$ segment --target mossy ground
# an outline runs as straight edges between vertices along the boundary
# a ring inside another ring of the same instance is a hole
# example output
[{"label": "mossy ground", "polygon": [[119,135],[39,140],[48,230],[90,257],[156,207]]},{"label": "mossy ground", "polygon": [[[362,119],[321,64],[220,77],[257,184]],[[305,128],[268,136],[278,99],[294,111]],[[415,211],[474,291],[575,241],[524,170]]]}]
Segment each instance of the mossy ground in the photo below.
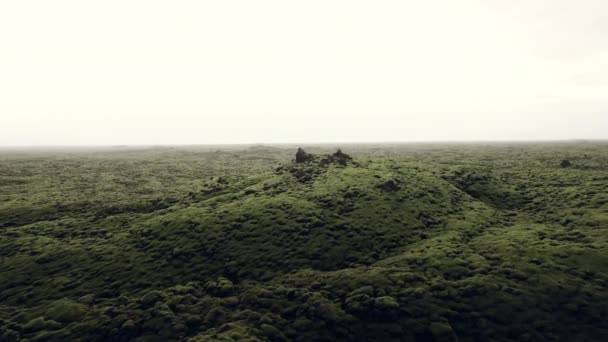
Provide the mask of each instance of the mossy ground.
[{"label": "mossy ground", "polygon": [[[292,163],[294,147],[164,148],[58,152],[1,152],[0,157],[0,341],[130,341],[289,341],[602,341],[608,334],[608,143],[567,144],[354,145],[341,147],[354,158],[346,164]],[[333,151],[327,146],[305,148],[317,154]],[[561,167],[563,158],[571,161],[571,167]]]}]

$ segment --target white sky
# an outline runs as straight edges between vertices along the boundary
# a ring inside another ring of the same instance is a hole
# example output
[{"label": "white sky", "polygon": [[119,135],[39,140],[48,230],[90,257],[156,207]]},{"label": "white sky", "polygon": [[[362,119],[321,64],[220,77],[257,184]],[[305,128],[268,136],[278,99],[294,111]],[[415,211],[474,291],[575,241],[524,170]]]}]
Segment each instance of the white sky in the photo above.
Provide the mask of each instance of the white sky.
[{"label": "white sky", "polygon": [[102,0],[0,1],[0,145],[198,144],[203,143],[489,140],[608,139],[608,0],[523,0],[337,1],[243,0],[200,1]]}]

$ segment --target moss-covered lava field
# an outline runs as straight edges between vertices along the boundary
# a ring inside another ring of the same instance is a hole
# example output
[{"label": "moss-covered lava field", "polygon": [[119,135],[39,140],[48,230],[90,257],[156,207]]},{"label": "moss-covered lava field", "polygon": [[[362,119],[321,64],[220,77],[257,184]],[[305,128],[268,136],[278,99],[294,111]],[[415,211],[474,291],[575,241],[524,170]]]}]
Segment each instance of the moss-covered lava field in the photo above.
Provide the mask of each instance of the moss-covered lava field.
[{"label": "moss-covered lava field", "polygon": [[0,151],[0,341],[475,341],[604,341],[608,336],[608,142],[568,143],[341,145],[344,154],[332,155],[338,146],[301,146],[314,155],[295,163],[296,146],[169,147]]}]

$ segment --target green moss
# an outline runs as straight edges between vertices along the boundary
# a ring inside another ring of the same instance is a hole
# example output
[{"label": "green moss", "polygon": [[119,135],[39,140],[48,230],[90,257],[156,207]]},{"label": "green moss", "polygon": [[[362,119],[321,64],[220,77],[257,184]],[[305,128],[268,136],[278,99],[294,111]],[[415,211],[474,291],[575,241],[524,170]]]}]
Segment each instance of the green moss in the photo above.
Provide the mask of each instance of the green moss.
[{"label": "green moss", "polygon": [[260,327],[260,331],[262,335],[270,340],[275,341],[285,341],[287,340],[281,331],[279,330],[275,327],[268,324],[261,324]]},{"label": "green moss", "polygon": [[158,291],[150,291],[143,295],[140,300],[141,304],[145,307],[149,307],[154,305],[156,303],[164,298],[164,294],[162,292]]},{"label": "green moss", "polygon": [[[608,203],[606,193],[608,159],[605,144],[484,145],[348,146],[354,158],[343,165],[332,161],[292,165],[292,149],[261,147],[206,150],[201,147],[47,155],[0,155],[0,339],[40,341],[89,340],[296,341],[503,340],[599,340],[608,334],[608,258]],[[335,152],[310,146],[306,150],[318,155]],[[564,170],[558,163],[567,156],[574,166]]]},{"label": "green moss", "polygon": [[435,341],[457,341],[457,339],[450,324],[442,322],[434,322],[429,325],[429,330]]},{"label": "green moss", "polygon": [[42,317],[37,318],[33,319],[23,325],[23,329],[28,332],[36,332],[42,330],[55,330],[61,328],[62,324],[56,321],[52,320],[48,320]]},{"label": "green moss", "polygon": [[218,296],[222,296],[222,297],[231,295],[235,293],[235,287],[231,281],[227,279],[223,278],[219,278],[218,280],[209,282],[205,285],[205,289],[211,294]]},{"label": "green moss", "polygon": [[374,303],[374,307],[380,310],[395,310],[399,308],[399,304],[396,299],[390,296],[384,296],[376,298],[375,297]]},{"label": "green moss", "polygon": [[51,304],[46,312],[47,317],[51,319],[59,322],[68,323],[77,321],[81,320],[88,310],[87,306],[82,304],[77,303],[66,298],[56,301]]}]

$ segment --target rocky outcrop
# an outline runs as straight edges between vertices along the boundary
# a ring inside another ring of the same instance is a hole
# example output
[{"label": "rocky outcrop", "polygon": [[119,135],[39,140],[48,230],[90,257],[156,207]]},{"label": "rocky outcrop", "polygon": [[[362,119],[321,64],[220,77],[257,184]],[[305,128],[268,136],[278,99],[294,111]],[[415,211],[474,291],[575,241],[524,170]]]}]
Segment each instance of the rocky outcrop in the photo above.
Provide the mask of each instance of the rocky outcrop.
[{"label": "rocky outcrop", "polygon": [[348,162],[352,161],[352,157],[338,149],[335,153],[326,155],[319,159],[319,158],[312,154],[308,153],[301,148],[298,148],[295,157],[295,163],[306,163],[311,162],[317,160],[320,166],[326,166],[332,163],[336,163],[343,166],[346,166]]},{"label": "rocky outcrop", "polygon": [[387,192],[395,192],[399,190],[400,190],[400,188],[398,182],[392,179],[385,182],[381,185],[382,190],[386,191]]},{"label": "rocky outcrop", "polygon": [[313,155],[306,152],[301,148],[298,148],[295,158],[295,162],[298,163],[304,163],[312,160],[314,157]]},{"label": "rocky outcrop", "polygon": [[321,158],[320,164],[323,165],[327,165],[332,163],[336,163],[343,166],[346,166],[349,161],[352,161],[352,157],[342,152],[340,148],[334,154],[328,155],[322,159]]},{"label": "rocky outcrop", "polygon": [[341,165],[345,165],[350,161],[352,160],[352,157],[342,152],[341,149],[338,149],[337,152],[332,155],[331,156],[331,157],[333,160],[334,161]]},{"label": "rocky outcrop", "polygon": [[321,156],[308,153],[301,148],[298,148],[295,157],[295,162],[287,165],[280,166],[276,169],[276,173],[289,172],[301,182],[306,183],[311,181],[321,174],[327,171],[331,164],[345,167],[350,162],[352,162],[352,157],[344,153],[339,149],[334,153]]}]

